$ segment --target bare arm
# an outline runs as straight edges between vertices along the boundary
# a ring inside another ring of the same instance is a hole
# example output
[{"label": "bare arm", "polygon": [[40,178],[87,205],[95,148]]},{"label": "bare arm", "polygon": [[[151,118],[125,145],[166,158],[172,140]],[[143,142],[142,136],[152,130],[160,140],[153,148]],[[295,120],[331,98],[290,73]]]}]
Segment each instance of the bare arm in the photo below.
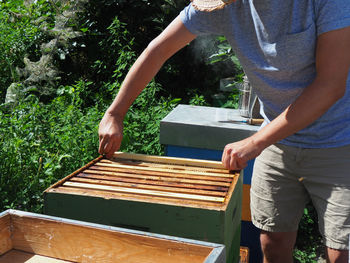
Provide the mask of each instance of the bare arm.
[{"label": "bare arm", "polygon": [[346,82],[350,66],[350,27],[332,31],[323,34],[318,37],[316,53],[316,65],[317,75],[314,81],[303,92],[288,108],[269,124],[252,136],[246,139],[226,146],[222,157],[222,161],[226,168],[231,170],[242,169],[246,166],[247,161],[254,158],[260,154],[263,149],[280,140],[287,137],[304,128],[316,120],[322,115],[337,101],[344,95],[346,88]]},{"label": "bare arm", "polygon": [[106,112],[99,126],[99,136],[100,142],[99,153],[108,155],[106,157],[111,157],[114,152],[119,149],[122,138],[123,121],[124,117],[132,103],[141,92],[157,73],[166,60],[183,47],[194,39],[196,36],[188,31],[183,24],[178,16],[158,37],[153,40],[138,58],[128,73],[119,91],[117,96]]}]

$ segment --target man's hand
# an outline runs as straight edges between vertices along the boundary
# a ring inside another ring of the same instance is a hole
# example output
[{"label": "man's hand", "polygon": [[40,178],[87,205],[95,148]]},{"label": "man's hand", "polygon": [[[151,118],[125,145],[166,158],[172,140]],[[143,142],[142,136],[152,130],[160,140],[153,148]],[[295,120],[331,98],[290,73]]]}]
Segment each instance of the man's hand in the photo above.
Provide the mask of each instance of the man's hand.
[{"label": "man's hand", "polygon": [[226,169],[231,170],[239,170],[243,169],[247,166],[247,162],[252,159],[253,159],[259,155],[263,149],[257,145],[254,141],[253,137],[249,137],[249,138],[233,143],[226,145],[222,156],[222,162]]},{"label": "man's hand", "polygon": [[123,122],[122,118],[117,115],[112,114],[107,111],[101,121],[99,125],[99,154],[105,154],[107,158],[111,158],[116,150],[117,151],[120,147],[123,135]]}]

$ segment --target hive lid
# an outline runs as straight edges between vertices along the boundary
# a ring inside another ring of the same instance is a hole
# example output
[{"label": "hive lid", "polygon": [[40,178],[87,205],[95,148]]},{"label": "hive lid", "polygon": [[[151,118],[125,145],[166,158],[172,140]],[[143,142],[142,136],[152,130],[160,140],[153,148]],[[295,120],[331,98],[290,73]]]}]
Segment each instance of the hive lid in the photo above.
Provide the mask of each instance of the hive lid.
[{"label": "hive lid", "polygon": [[132,154],[118,152],[114,154],[113,158],[109,160],[101,156],[60,181],[53,185],[44,192],[49,193],[63,193],[101,197],[109,199],[120,199],[182,206],[197,207],[221,210],[225,209],[231,196],[237,182],[239,176],[238,172],[230,172],[224,168],[221,162],[201,160]]}]

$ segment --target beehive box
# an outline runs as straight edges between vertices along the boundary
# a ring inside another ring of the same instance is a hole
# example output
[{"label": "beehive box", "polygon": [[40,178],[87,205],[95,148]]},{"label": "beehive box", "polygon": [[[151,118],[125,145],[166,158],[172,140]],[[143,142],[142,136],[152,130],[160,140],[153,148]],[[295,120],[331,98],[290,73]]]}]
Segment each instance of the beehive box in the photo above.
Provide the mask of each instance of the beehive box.
[{"label": "beehive box", "polygon": [[131,262],[140,263],[188,262],[225,263],[224,245],[222,245],[147,233],[139,231],[105,226],[53,217],[13,210],[8,210],[0,214],[0,263],[48,263],[71,262],[116,263],[120,262],[125,263]]},{"label": "beehive box", "polygon": [[51,215],[91,222],[192,239],[224,244],[226,248],[226,253],[227,262],[239,262],[239,253],[241,213],[242,176],[235,172],[231,173],[223,168],[221,162],[189,159],[161,157],[120,153],[116,153],[111,160],[100,157],[55,184],[45,191],[45,213]]}]

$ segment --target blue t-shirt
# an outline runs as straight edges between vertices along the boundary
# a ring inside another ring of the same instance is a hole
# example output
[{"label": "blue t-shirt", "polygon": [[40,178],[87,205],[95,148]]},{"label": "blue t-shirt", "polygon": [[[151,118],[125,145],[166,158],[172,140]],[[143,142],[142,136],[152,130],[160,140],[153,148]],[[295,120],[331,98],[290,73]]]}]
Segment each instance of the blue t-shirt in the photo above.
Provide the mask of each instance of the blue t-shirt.
[{"label": "blue t-shirt", "polygon": [[[315,49],[317,36],[325,32],[350,26],[350,0],[335,0],[331,1],[323,0],[238,0],[222,9],[210,12],[202,12],[194,9],[190,4],[180,14],[182,21],[188,30],[196,35],[205,34],[224,35],[231,45],[261,102],[261,114],[267,123],[274,119],[288,107],[314,79],[316,75],[315,62]],[[336,147],[350,144],[350,70],[347,82],[347,89],[345,95],[322,116],[316,121],[304,129],[284,139],[280,142],[287,145],[308,148],[321,148]]]}]

